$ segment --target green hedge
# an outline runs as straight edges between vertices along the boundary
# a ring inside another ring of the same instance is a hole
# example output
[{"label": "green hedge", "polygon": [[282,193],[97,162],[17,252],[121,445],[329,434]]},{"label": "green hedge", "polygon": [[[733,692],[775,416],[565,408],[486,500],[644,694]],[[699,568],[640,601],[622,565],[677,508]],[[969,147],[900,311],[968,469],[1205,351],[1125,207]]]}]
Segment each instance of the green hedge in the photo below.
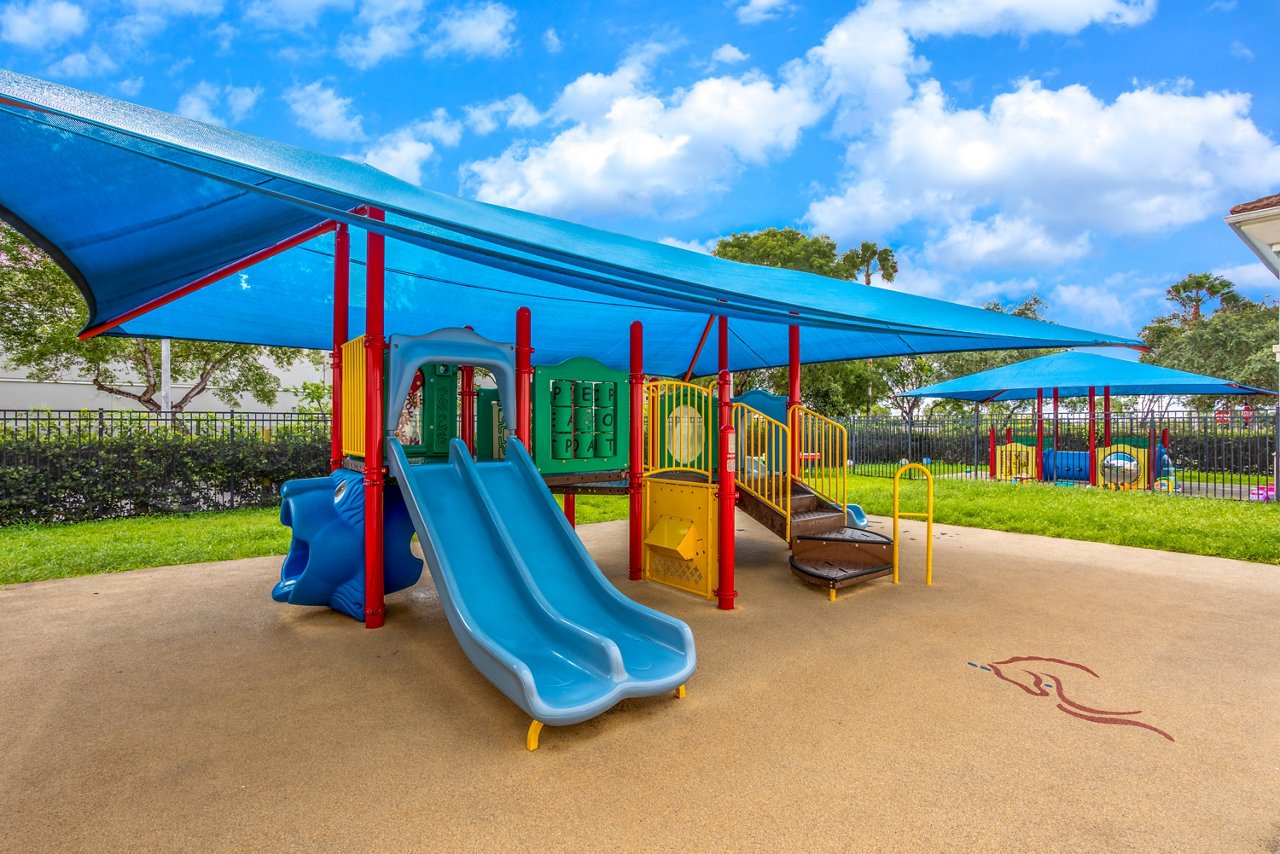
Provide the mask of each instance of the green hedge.
[{"label": "green hedge", "polygon": [[289,425],[265,430],[225,423],[205,426],[201,431],[141,426],[94,435],[79,431],[46,430],[0,431],[0,526],[34,522],[69,522],[129,516],[270,505],[278,501],[280,484],[291,478],[322,476],[328,472],[329,440],[327,425]]}]

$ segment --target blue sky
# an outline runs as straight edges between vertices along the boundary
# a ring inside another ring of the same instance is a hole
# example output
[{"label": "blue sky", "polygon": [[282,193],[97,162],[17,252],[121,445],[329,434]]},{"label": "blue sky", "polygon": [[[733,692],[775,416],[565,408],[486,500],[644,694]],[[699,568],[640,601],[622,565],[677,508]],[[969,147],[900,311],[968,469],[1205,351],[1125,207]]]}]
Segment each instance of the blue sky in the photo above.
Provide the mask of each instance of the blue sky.
[{"label": "blue sky", "polygon": [[12,0],[0,3],[0,62],[11,69],[320,150],[354,157],[426,187],[702,249],[730,232],[789,225],[834,236],[843,248],[868,239],[895,247],[903,268],[894,287],[964,302],[1013,301],[1037,291],[1057,321],[1129,334],[1164,308],[1162,290],[1189,272],[1223,272],[1255,298],[1280,289],[1220,219],[1231,205],[1280,190],[1280,76],[1270,42],[1280,30],[1280,3],[1270,0],[879,0],[857,3],[757,0],[456,3],[420,0]]}]

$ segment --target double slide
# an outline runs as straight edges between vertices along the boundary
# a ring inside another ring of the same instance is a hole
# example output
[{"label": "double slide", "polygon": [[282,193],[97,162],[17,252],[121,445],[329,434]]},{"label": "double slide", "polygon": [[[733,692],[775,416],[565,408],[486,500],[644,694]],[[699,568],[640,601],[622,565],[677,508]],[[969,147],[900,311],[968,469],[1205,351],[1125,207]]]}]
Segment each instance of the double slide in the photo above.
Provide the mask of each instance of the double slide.
[{"label": "double slide", "polygon": [[505,461],[475,462],[461,441],[453,440],[447,463],[411,465],[399,441],[387,439],[388,464],[399,485],[451,627],[472,663],[496,686],[538,723],[564,726],[593,718],[626,697],[659,695],[679,688],[693,672],[696,660],[692,633],[685,623],[633,602],[615,589],[601,573],[547,489],[526,449],[517,439],[508,441]]}]

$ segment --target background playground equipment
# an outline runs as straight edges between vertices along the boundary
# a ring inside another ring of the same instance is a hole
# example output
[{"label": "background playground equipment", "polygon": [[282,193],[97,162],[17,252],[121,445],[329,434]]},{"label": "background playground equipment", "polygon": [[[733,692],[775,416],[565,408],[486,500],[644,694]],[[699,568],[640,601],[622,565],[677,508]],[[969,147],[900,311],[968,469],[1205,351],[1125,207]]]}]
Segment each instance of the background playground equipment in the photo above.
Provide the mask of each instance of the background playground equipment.
[{"label": "background playground equipment", "polygon": [[[909,463],[902,466],[896,471],[893,479],[892,498],[893,515],[892,570],[893,583],[898,584],[900,580],[899,565],[900,518],[917,518],[926,520],[925,557],[925,586],[932,586],[933,550],[934,483],[932,474],[926,466],[916,463]],[[918,471],[923,475],[926,485],[926,508],[924,512],[902,512],[900,508],[900,481],[903,475]]]},{"label": "background playground equipment", "polygon": [[[995,427],[990,430],[992,439],[990,474],[992,479],[1019,482],[1038,480],[1049,482],[1090,484],[1113,490],[1133,490],[1178,491],[1180,487],[1169,451],[1167,437],[1161,436],[1156,440],[1153,460],[1151,439],[1142,437],[1119,437],[1102,446],[1083,451],[1057,451],[1053,438],[1014,437],[1006,431],[1006,443],[994,445]],[[1037,455],[1037,442],[1043,447]]]}]

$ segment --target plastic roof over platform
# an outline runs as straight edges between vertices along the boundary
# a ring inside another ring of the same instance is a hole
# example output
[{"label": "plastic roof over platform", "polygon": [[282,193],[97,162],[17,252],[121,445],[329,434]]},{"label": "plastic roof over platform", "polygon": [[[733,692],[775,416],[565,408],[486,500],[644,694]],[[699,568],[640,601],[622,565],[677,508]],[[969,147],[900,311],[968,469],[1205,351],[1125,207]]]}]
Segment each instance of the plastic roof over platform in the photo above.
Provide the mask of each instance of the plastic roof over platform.
[{"label": "plastic roof over platform", "polygon": [[[490,339],[513,341],[516,308],[532,308],[535,363],[553,363],[575,355],[592,356],[615,368],[626,367],[628,325],[635,319],[645,324],[645,368],[656,375],[684,373],[710,314],[731,317],[730,365],[733,370],[787,364],[787,323],[802,325],[803,362],[947,351],[1115,344],[1134,346],[1139,342],[796,272],[741,264],[540,216],[429,192],[356,163],[0,70],[0,145],[7,166],[0,184],[0,216],[47,249],[78,283],[90,307],[89,328],[110,323],[217,271],[329,220],[387,235],[386,331],[416,335],[444,327],[470,325]],[[332,343],[334,235],[329,232],[115,327],[109,334],[172,337],[328,349]],[[352,231],[351,333],[363,330],[363,233]],[[695,369],[699,375],[715,371],[716,347],[706,346]],[[363,215],[363,205],[387,211],[385,224]]]},{"label": "plastic roof over platform", "polygon": [[1100,396],[1108,386],[1112,395],[1275,395],[1272,391],[1245,386],[1225,380],[1139,362],[1133,362],[1095,354],[1069,351],[1036,358],[917,389],[898,396],[955,399],[981,402],[1023,400],[1037,398],[1037,392],[1057,389],[1060,397],[1086,397],[1092,386]]}]

